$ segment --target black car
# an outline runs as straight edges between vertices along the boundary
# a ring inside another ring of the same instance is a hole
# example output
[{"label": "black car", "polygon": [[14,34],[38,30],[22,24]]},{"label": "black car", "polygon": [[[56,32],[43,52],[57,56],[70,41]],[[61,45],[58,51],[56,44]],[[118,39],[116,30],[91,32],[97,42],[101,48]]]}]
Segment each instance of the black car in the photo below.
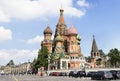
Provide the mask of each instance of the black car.
[{"label": "black car", "polygon": [[117,79],[120,79],[120,70],[118,70],[116,76],[117,74]]},{"label": "black car", "polygon": [[86,77],[86,72],[84,71],[78,71],[77,74],[78,77]]},{"label": "black car", "polygon": [[96,80],[98,76],[98,72],[94,71],[95,72],[92,72],[90,76],[92,80]]},{"label": "black car", "polygon": [[77,71],[70,71],[69,73],[69,77],[77,77]]},{"label": "black car", "polygon": [[93,73],[94,74],[96,72],[93,71],[91,71],[87,73],[86,76],[87,77],[91,77]]},{"label": "black car", "polygon": [[113,79],[120,79],[120,70],[110,70],[110,71],[112,74],[113,75]]},{"label": "black car", "polygon": [[110,71],[97,71],[99,72],[94,72],[96,73],[92,74],[91,79],[98,80],[103,80],[108,79],[109,80],[113,79],[113,77]]}]

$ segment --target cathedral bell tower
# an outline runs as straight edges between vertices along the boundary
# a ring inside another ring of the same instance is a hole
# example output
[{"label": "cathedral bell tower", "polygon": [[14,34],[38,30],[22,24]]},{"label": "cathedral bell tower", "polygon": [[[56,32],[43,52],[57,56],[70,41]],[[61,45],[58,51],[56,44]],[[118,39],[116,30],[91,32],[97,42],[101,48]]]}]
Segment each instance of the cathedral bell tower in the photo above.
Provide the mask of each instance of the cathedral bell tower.
[{"label": "cathedral bell tower", "polygon": [[96,59],[100,58],[100,54],[95,40],[95,36],[93,34],[93,40],[91,52],[91,57]]},{"label": "cathedral bell tower", "polygon": [[93,34],[93,40],[91,52],[91,67],[93,68],[97,68],[98,67],[98,61],[100,64],[99,65],[101,65],[101,60],[100,53],[97,46],[95,39],[95,36]]},{"label": "cathedral bell tower", "polygon": [[44,39],[41,43],[41,46],[46,46],[49,51],[49,53],[52,53],[52,40],[51,39],[52,35],[52,31],[48,25],[47,27],[44,31]]}]

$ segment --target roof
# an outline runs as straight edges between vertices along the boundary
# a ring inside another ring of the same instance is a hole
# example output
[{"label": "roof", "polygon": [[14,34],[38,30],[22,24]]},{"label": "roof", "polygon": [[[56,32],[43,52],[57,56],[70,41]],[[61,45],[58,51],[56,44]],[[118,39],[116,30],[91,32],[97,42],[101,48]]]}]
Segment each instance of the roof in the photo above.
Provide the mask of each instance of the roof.
[{"label": "roof", "polygon": [[55,37],[55,41],[61,42],[62,41],[63,41],[62,37],[58,34],[56,38]]},{"label": "roof", "polygon": [[44,31],[44,34],[52,34],[52,31],[48,25],[47,27]]},{"label": "roof", "polygon": [[93,36],[93,40],[91,52],[99,52],[98,49],[95,39],[94,34]]},{"label": "roof", "polygon": [[73,25],[71,25],[71,26],[67,31],[68,36],[70,34],[78,34],[77,30],[75,29]]}]

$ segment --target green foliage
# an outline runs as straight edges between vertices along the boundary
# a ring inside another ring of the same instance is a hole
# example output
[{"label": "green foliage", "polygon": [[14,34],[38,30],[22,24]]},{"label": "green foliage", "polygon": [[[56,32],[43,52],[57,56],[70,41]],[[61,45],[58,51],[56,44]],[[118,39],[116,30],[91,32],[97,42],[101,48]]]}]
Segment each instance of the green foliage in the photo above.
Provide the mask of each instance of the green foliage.
[{"label": "green foliage", "polygon": [[101,65],[101,59],[97,59],[96,61],[96,65]]},{"label": "green foliage", "polygon": [[77,35],[77,40],[80,41],[81,41],[81,39],[80,35]]},{"label": "green foliage", "polygon": [[47,69],[48,63],[48,54],[49,54],[48,50],[46,46],[43,46],[38,52],[38,57],[36,61],[35,66],[36,68],[45,67],[43,68]]},{"label": "green foliage", "polygon": [[59,58],[62,59],[60,58],[65,58],[65,53],[63,53],[65,52],[61,53]]},{"label": "green foliage", "polygon": [[91,62],[91,56],[87,56],[89,57],[85,57],[85,58],[87,62]]},{"label": "green foliage", "polygon": [[102,49],[100,49],[99,52],[101,57],[105,57],[106,56]]},{"label": "green foliage", "polygon": [[50,62],[51,64],[54,63],[55,59],[54,57],[55,57],[53,52],[50,56]]},{"label": "green foliage", "polygon": [[109,60],[112,66],[116,67],[120,65],[120,51],[116,48],[113,49],[112,48],[108,54],[109,58],[110,56],[110,60]]},{"label": "green foliage", "polygon": [[106,56],[102,49],[99,50],[99,51],[101,59],[101,60],[102,61],[98,60],[95,62],[99,65],[100,64],[104,64],[106,68],[106,61],[107,63],[106,58],[107,54]]}]

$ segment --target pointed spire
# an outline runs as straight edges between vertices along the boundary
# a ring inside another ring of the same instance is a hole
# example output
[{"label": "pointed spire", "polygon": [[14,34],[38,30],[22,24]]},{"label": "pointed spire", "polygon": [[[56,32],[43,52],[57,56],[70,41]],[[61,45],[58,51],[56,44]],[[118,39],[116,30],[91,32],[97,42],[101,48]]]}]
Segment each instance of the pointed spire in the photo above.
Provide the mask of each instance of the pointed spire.
[{"label": "pointed spire", "polygon": [[61,24],[62,23],[63,24],[64,23],[64,19],[63,14],[64,11],[61,7],[60,11],[60,15],[59,22],[57,22]]},{"label": "pointed spire", "polygon": [[93,34],[93,40],[91,52],[95,52],[93,53],[99,52],[98,49],[95,39],[95,36]]},{"label": "pointed spire", "polygon": [[63,15],[64,10],[62,9],[62,5],[61,3],[60,15],[60,16]]}]

